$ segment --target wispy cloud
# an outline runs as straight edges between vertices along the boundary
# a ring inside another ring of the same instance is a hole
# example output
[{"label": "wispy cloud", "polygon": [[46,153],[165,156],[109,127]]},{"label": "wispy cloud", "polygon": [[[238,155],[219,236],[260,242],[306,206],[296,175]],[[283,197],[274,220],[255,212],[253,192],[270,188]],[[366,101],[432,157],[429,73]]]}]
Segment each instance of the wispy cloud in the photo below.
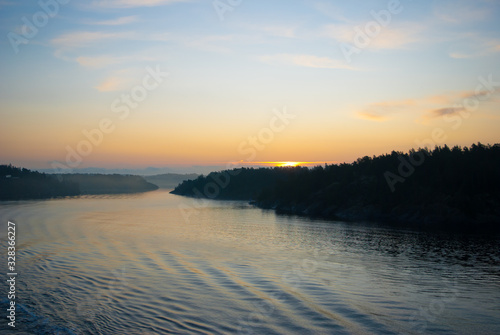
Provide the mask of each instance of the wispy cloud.
[{"label": "wispy cloud", "polygon": [[113,8],[122,8],[143,7],[149,7],[167,5],[175,3],[185,2],[189,2],[192,0],[99,0],[97,1],[93,1],[91,4],[92,7]]},{"label": "wispy cloud", "polygon": [[[75,61],[79,56],[70,56],[77,50],[83,48],[89,49],[89,47],[99,43],[118,40],[132,39],[137,38],[135,33],[129,32],[98,32],[81,31],[77,32],[73,32],[62,35],[51,40],[51,44],[55,47],[54,55],[58,58],[68,61]],[[83,63],[85,63],[86,59],[83,59]]]},{"label": "wispy cloud", "polygon": [[298,66],[315,68],[334,69],[342,69],[357,70],[345,62],[346,61],[334,59],[327,57],[319,57],[314,55],[298,54],[278,54],[276,55],[267,55],[259,57],[260,61],[271,64],[276,64],[274,63],[289,65],[294,65]]},{"label": "wispy cloud", "polygon": [[111,33],[103,32],[97,32],[81,31],[79,32],[73,32],[65,34],[53,39],[51,42],[54,45],[61,48],[77,48],[86,46],[92,43],[98,42],[106,40],[127,39],[133,39],[137,34],[130,32],[115,32]]},{"label": "wispy cloud", "polygon": [[375,121],[385,121],[390,119],[396,114],[407,111],[413,109],[417,104],[416,100],[408,99],[407,100],[387,101],[383,102],[373,103],[367,106],[363,109],[355,113],[359,118],[364,119]]},{"label": "wispy cloud", "polygon": [[493,97],[492,95],[495,95],[499,93],[498,89],[492,92],[484,90],[482,91],[461,91],[449,92],[438,95],[430,96],[420,100],[429,104],[444,105],[450,105],[455,103],[462,102],[467,99],[475,98],[480,99],[489,99]]},{"label": "wispy cloud", "polygon": [[[367,48],[376,49],[400,49],[420,41],[422,40],[422,34],[425,29],[425,25],[421,23],[405,23],[403,24],[393,25],[385,27],[381,27],[379,34],[371,38]],[[322,35],[335,40],[340,43],[355,45],[355,38],[357,31],[362,30],[366,23],[361,23],[331,24],[323,27]]]},{"label": "wispy cloud", "polygon": [[367,111],[362,111],[357,113],[358,118],[373,121],[385,121],[389,119],[388,116],[379,114],[375,114],[371,112]]},{"label": "wispy cloud", "polygon": [[465,59],[482,57],[494,54],[500,52],[500,39],[494,38],[488,38],[474,34],[470,33],[459,38],[459,41],[452,47],[452,51],[448,54],[451,58],[460,59]]},{"label": "wispy cloud", "polygon": [[450,115],[460,113],[458,112],[462,111],[466,109],[463,107],[445,107],[447,108],[442,108],[436,109],[429,111],[425,117],[428,118],[434,118],[441,117],[445,115]]},{"label": "wispy cloud", "polygon": [[99,92],[108,92],[129,90],[130,88],[140,75],[140,70],[133,68],[128,69],[124,69],[116,71],[109,76],[100,83],[96,88]]},{"label": "wispy cloud", "polygon": [[230,49],[227,42],[237,41],[239,37],[232,35],[223,35],[189,36],[178,35],[167,33],[154,33],[146,35],[130,31],[116,32],[94,31],[78,31],[62,35],[51,40],[51,44],[57,48],[56,54],[61,54],[65,51],[86,48],[92,45],[98,46],[105,42],[110,41],[124,40],[137,41],[162,42],[171,42],[193,48],[206,51],[227,53]]},{"label": "wispy cloud", "polygon": [[[487,102],[496,104],[500,101],[497,100],[499,89],[492,92],[488,91],[478,91],[480,92],[472,91],[456,92],[453,94],[448,94],[447,96],[448,100],[446,101],[446,97],[442,97],[445,102],[441,105],[445,105],[448,107],[443,107],[428,109],[424,112],[423,116],[423,120],[427,121],[440,118],[446,115],[454,115],[466,110],[465,105],[466,107],[466,101],[472,99],[483,104]],[[436,97],[432,97],[433,100]]]},{"label": "wispy cloud", "polygon": [[484,4],[488,5],[489,1],[483,1],[479,0],[473,1],[455,0],[453,1],[444,1],[436,2],[433,12],[436,17],[441,20],[449,23],[460,24],[474,22],[480,22],[488,19],[491,15],[491,9],[487,6],[481,6]]},{"label": "wispy cloud", "polygon": [[83,23],[87,24],[92,25],[97,25],[114,26],[123,25],[131,23],[138,21],[138,17],[136,16],[126,16],[124,17],[120,17],[115,19],[100,21],[86,21]]},{"label": "wispy cloud", "polygon": [[495,102],[495,98],[499,92],[497,89],[495,92],[483,91],[465,91],[451,92],[414,99],[388,101],[373,103],[368,105],[362,109],[355,112],[358,118],[375,121],[386,121],[392,119],[398,115],[410,113],[420,118],[415,121],[421,123],[426,123],[433,120],[441,118],[446,115],[454,115],[466,109],[463,104],[466,99],[477,99],[486,101]]}]

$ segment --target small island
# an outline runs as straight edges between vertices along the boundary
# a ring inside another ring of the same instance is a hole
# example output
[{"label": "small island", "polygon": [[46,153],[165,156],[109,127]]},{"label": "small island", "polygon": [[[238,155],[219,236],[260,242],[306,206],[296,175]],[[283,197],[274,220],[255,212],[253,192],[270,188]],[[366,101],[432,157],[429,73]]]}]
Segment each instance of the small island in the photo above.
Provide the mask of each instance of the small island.
[{"label": "small island", "polygon": [[411,150],[407,153],[393,151],[389,154],[371,157],[366,156],[350,163],[328,165],[311,168],[302,167],[245,168],[216,172],[180,183],[171,193],[179,195],[227,200],[247,200],[260,208],[273,209],[280,213],[347,221],[373,221],[403,225],[429,227],[498,230],[500,226],[500,145],[485,145],[478,143],[468,147],[437,147],[433,150],[425,149]]}]

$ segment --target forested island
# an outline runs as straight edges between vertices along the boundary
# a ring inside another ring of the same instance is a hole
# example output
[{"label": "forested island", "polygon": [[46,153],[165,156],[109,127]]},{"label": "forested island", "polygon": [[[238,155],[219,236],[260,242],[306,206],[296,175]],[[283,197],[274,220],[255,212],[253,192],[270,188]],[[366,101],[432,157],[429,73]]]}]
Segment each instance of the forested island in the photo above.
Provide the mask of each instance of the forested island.
[{"label": "forested island", "polygon": [[23,168],[15,167],[11,165],[0,165],[0,200],[12,200],[35,199],[51,198],[61,196],[71,196],[80,194],[79,185],[71,181],[59,180],[54,176],[38,172]]},{"label": "forested island", "polygon": [[156,185],[149,183],[139,176],[127,175],[76,174],[52,175],[10,165],[0,165],[0,200],[15,200],[42,199],[65,196],[73,196],[85,194],[104,194],[144,192],[159,189]]},{"label": "forested island", "polygon": [[372,157],[366,156],[350,163],[328,165],[311,168],[303,167],[245,168],[217,172],[181,183],[171,193],[180,195],[218,199],[247,200],[262,208],[271,209],[284,213],[348,221],[375,221],[423,226],[498,229],[500,225],[500,145],[483,145],[479,143],[468,147],[437,147],[433,150],[425,149],[412,150],[407,153],[398,152]]}]

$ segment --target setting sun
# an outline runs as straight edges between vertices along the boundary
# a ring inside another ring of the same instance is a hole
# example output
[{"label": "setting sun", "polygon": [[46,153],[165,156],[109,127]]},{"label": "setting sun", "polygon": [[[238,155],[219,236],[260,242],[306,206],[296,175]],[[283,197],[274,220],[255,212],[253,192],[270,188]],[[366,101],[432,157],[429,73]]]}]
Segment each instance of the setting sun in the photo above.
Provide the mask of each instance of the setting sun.
[{"label": "setting sun", "polygon": [[278,162],[276,166],[281,167],[295,167],[300,165],[302,163],[300,162]]}]

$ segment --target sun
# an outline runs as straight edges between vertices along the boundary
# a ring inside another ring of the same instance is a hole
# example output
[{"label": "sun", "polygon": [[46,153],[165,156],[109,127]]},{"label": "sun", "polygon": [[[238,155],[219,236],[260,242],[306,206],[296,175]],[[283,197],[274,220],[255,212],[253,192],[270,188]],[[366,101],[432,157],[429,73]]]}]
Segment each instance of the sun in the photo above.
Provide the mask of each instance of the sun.
[{"label": "sun", "polygon": [[300,162],[278,162],[277,165],[279,167],[295,167],[300,165],[302,163]]}]

